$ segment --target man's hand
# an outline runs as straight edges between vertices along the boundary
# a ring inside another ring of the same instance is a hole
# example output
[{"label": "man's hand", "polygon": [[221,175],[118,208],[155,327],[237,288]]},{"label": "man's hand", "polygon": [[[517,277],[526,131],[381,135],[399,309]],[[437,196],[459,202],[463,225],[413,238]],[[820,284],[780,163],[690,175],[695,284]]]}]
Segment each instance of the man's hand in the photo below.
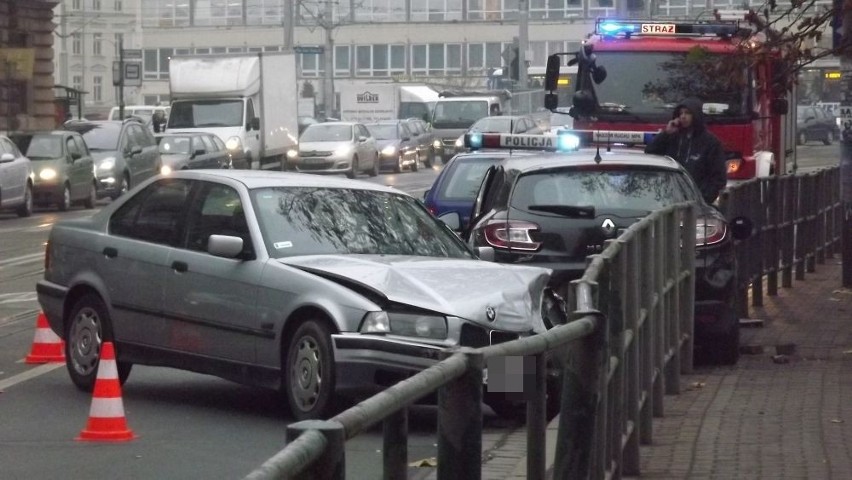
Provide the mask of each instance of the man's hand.
[{"label": "man's hand", "polygon": [[673,120],[669,121],[664,130],[666,134],[672,134],[676,133],[679,129],[680,127],[680,123],[679,119],[671,119]]}]

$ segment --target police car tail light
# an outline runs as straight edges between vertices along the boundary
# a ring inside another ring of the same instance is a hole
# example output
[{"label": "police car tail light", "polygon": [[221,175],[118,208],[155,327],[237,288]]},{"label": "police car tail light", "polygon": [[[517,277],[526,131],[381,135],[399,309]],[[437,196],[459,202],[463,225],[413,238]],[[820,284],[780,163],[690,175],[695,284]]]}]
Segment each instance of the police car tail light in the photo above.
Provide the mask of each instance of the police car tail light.
[{"label": "police car tail light", "polygon": [[697,219],[696,230],[696,246],[702,246],[716,244],[724,240],[727,233],[727,226],[725,222],[717,218],[711,217],[700,217]]},{"label": "police car tail light", "polygon": [[526,251],[537,251],[541,246],[541,242],[534,241],[531,235],[532,232],[541,230],[539,225],[527,221],[511,220],[491,220],[486,225],[484,231],[484,236],[487,243],[494,248],[523,250]]}]

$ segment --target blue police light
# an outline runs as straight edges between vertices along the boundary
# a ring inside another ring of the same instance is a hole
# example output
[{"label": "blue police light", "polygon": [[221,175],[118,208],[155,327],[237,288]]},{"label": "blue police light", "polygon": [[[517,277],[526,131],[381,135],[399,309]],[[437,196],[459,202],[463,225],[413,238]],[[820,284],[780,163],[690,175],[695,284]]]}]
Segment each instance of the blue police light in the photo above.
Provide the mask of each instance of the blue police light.
[{"label": "blue police light", "polygon": [[471,149],[476,150],[481,148],[483,139],[482,137],[482,133],[478,132],[470,132],[467,137],[468,143],[468,147]]},{"label": "blue police light", "polygon": [[557,134],[557,151],[570,151],[577,150],[580,145],[580,138],[577,136],[572,134],[562,133],[561,132]]},{"label": "blue police light", "polygon": [[636,24],[627,23],[607,22],[603,22],[598,25],[601,34],[607,34],[612,35],[620,33],[634,33],[636,30]]}]

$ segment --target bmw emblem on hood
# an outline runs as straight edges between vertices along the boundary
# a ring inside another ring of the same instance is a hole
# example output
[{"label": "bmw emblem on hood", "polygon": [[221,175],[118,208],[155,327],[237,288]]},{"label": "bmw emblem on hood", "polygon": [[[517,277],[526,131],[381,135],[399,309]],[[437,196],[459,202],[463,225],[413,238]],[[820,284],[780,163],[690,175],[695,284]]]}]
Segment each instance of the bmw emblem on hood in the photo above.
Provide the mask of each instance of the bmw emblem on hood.
[{"label": "bmw emblem on hood", "polygon": [[487,305],[486,310],[486,316],[488,320],[489,321],[493,322],[496,318],[496,310],[492,307]]},{"label": "bmw emblem on hood", "polygon": [[606,236],[611,236],[616,230],[616,226],[612,219],[606,218],[602,223],[600,228]]}]

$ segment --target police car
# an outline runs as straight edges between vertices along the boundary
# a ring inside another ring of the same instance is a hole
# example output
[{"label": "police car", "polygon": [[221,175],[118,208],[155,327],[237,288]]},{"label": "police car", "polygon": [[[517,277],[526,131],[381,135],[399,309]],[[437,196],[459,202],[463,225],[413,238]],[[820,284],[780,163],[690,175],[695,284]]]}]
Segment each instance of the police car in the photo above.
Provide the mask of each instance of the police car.
[{"label": "police car", "polygon": [[[602,252],[605,241],[615,238],[628,227],[651,212],[681,202],[694,201],[699,207],[696,244],[696,349],[702,348],[723,363],[737,363],[739,348],[739,323],[735,308],[737,269],[732,240],[750,235],[750,222],[746,219],[737,219],[745,227],[733,229],[718,210],[704,201],[698,188],[685,169],[669,157],[646,154],[641,150],[623,147],[642,144],[652,139],[652,132],[568,132],[554,136],[504,135],[471,135],[466,140],[470,148],[536,149],[535,155],[509,156],[487,170],[474,202],[470,225],[462,234],[471,247],[493,247],[496,262],[541,266],[552,269],[551,287],[557,290],[568,282],[581,276],[586,267],[586,256]],[[580,148],[581,144],[598,142],[598,148]],[[456,219],[446,213],[442,218],[452,224]],[[600,148],[602,140],[612,148]]]}]

